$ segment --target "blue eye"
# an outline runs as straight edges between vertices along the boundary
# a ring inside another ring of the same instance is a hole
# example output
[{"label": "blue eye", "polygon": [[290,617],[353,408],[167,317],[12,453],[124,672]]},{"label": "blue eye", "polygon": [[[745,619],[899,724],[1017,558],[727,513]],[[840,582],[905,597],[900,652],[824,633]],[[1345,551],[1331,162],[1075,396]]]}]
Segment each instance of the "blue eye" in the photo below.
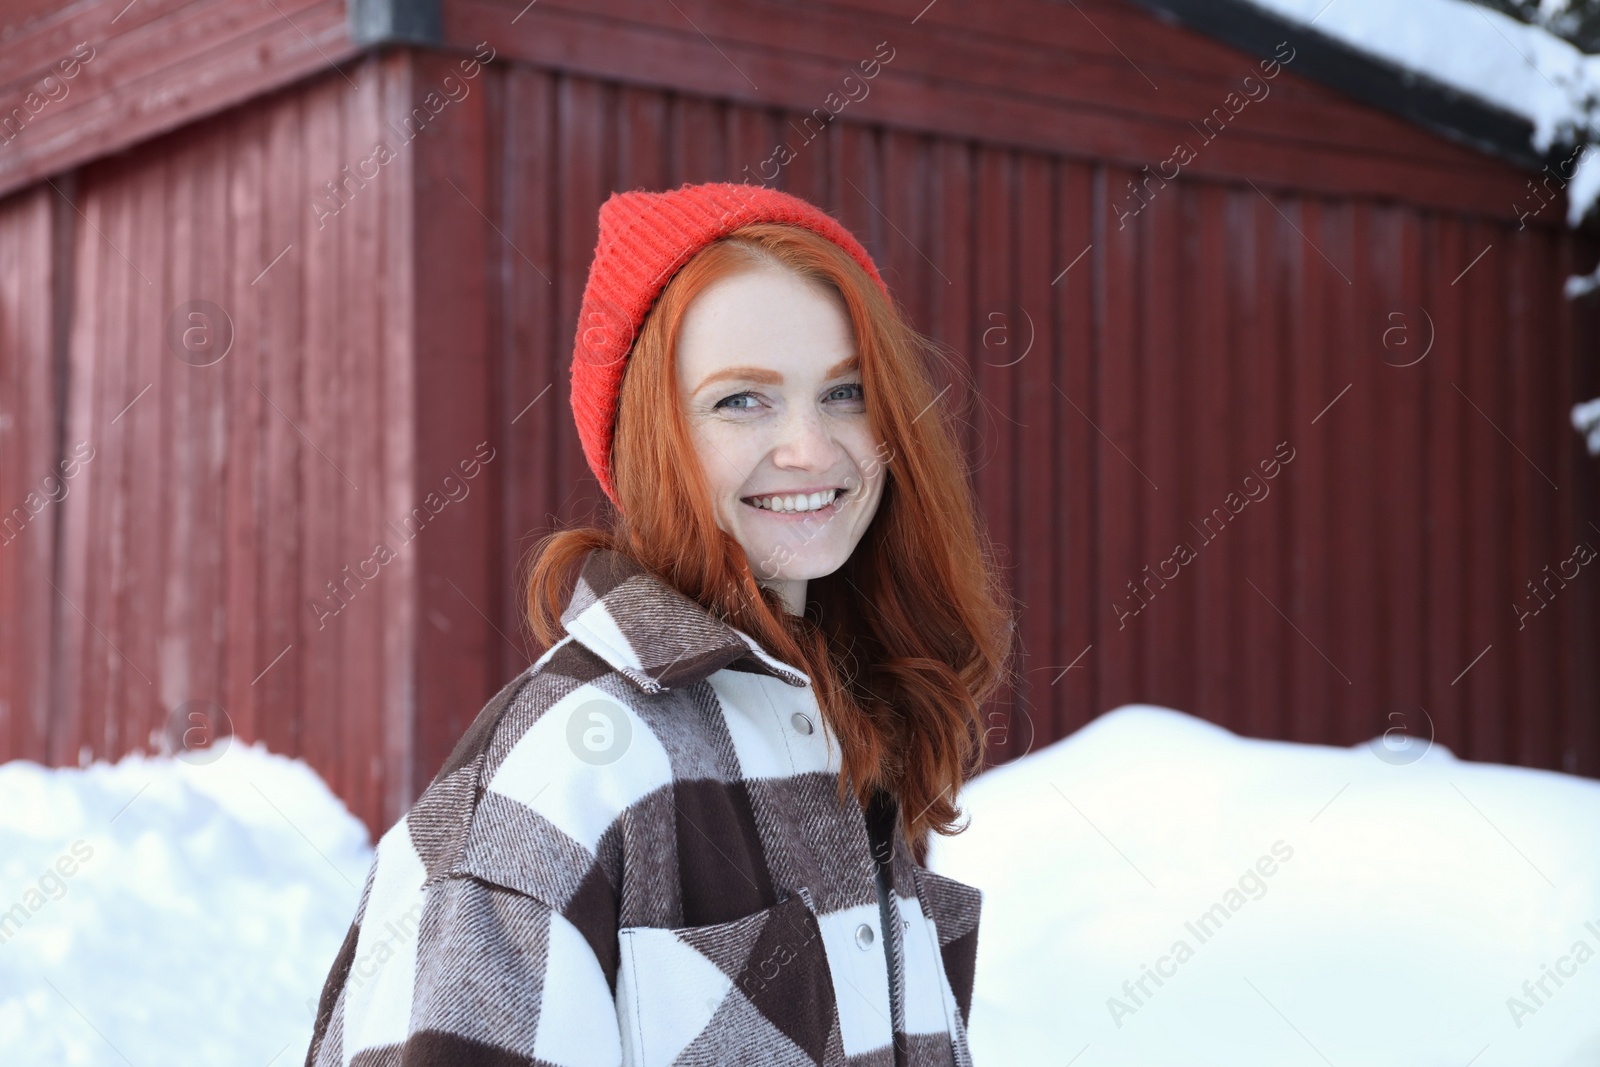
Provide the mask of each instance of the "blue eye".
[{"label": "blue eye", "polygon": [[[720,400],[714,405],[714,409],[751,410],[759,398],[752,392],[746,391],[728,396]],[[864,385],[858,382],[844,384],[837,387],[828,394],[828,399],[853,400],[861,399],[864,394]],[[837,396],[843,390],[855,390],[854,396]],[[730,403],[744,399],[748,399],[753,402],[748,405]]]}]

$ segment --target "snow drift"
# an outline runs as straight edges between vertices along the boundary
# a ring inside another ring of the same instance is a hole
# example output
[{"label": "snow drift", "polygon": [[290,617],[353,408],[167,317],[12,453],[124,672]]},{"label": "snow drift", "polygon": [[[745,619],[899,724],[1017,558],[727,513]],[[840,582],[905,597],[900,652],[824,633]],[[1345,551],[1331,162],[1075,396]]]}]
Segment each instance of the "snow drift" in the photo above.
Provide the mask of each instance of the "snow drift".
[{"label": "snow drift", "polygon": [[930,864],[985,891],[971,1024],[977,1064],[1067,1063],[1151,1067],[1276,1067],[1291,1063],[1410,1067],[1576,1067],[1600,1060],[1600,782],[1552,772],[1460,761],[1444,748],[1403,734],[1348,748],[1248,739],[1171,709],[1131,704],[1105,714],[1070,737],[974,779],[961,796],[970,829],[954,838],[936,838]]},{"label": "snow drift", "polygon": [[316,996],[352,918],[372,855],[366,830],[305,763],[233,742],[211,763],[131,755],[114,765],[51,769],[23,760],[0,765],[0,1031],[0,1063],[41,1067],[60,1065],[230,1065],[284,1067],[302,1062],[310,1039]]}]

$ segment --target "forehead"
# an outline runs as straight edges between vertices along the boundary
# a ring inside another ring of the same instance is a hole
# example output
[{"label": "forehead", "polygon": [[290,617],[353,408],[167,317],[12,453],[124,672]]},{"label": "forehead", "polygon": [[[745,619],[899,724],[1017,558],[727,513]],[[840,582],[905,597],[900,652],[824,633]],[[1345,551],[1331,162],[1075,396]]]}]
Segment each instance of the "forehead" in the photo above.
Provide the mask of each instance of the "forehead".
[{"label": "forehead", "polygon": [[843,299],[829,287],[780,268],[764,267],[721,278],[699,294],[685,311],[676,347],[679,379],[692,386],[707,373],[732,365],[763,367],[818,379],[856,351],[855,335]]}]

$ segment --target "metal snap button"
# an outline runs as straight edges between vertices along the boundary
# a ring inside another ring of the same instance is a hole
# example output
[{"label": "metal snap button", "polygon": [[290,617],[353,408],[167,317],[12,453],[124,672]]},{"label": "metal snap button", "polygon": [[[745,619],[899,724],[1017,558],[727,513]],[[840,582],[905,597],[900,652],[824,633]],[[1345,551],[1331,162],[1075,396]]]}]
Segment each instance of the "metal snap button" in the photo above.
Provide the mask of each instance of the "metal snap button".
[{"label": "metal snap button", "polygon": [[795,712],[791,718],[792,723],[796,731],[807,736],[813,732],[813,724],[809,717],[800,712]]},{"label": "metal snap button", "polygon": [[856,940],[859,946],[864,950],[869,948],[872,944],[875,938],[875,934],[873,928],[868,924],[863,923],[859,925],[856,931]]}]

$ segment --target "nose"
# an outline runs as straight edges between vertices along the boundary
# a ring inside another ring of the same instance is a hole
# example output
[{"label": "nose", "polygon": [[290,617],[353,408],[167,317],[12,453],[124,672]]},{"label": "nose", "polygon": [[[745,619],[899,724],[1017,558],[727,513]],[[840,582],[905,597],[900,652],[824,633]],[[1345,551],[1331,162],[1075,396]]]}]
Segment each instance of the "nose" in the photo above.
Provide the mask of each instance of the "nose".
[{"label": "nose", "polygon": [[826,415],[814,410],[800,410],[788,416],[780,428],[773,454],[773,463],[780,468],[800,470],[826,470],[834,465],[839,446],[832,433]]}]

